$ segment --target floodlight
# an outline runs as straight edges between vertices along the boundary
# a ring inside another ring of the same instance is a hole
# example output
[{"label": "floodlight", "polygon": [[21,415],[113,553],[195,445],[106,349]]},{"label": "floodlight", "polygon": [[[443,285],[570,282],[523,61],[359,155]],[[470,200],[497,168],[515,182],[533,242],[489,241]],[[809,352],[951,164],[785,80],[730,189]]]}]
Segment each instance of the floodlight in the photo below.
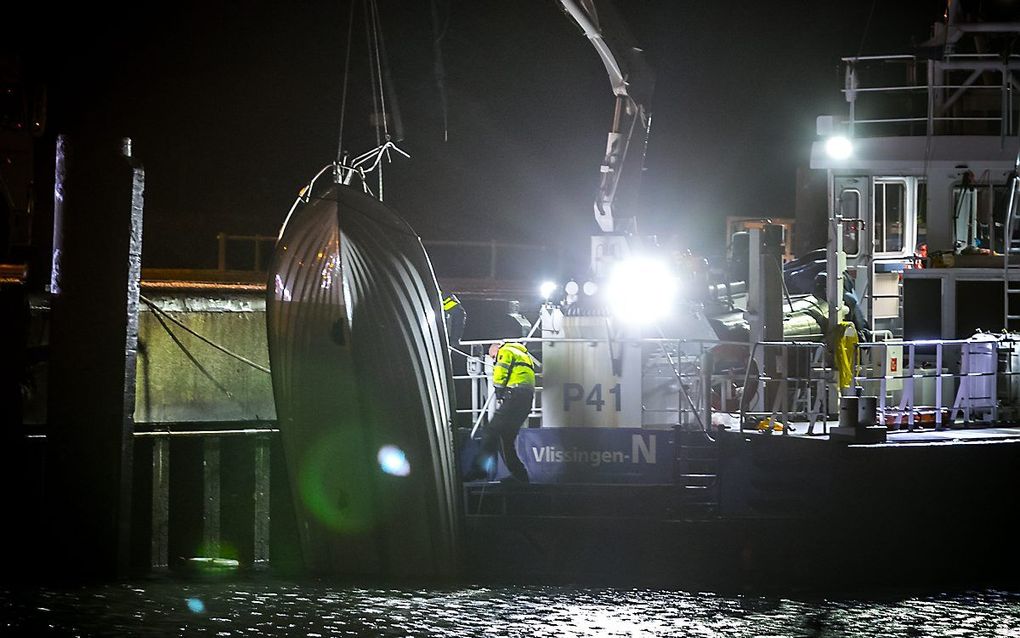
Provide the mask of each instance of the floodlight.
[{"label": "floodlight", "polygon": [[580,289],[579,284],[575,281],[571,280],[565,284],[564,289],[567,295],[576,295]]},{"label": "floodlight", "polygon": [[557,290],[558,286],[555,282],[549,281],[545,281],[540,285],[539,290],[540,294],[543,299],[548,300],[555,291]]},{"label": "floodlight", "polygon": [[591,296],[595,295],[598,290],[598,287],[596,283],[592,281],[586,281],[583,286],[583,291],[585,295]]},{"label": "floodlight", "polygon": [[828,138],[825,143],[825,149],[826,153],[831,159],[842,160],[849,158],[853,152],[853,145],[850,139],[841,135],[837,135]]},{"label": "floodlight", "polygon": [[618,262],[612,270],[605,289],[606,298],[612,313],[623,322],[636,324],[649,324],[665,318],[672,309],[678,286],[677,280],[666,263],[655,259],[638,257]]}]

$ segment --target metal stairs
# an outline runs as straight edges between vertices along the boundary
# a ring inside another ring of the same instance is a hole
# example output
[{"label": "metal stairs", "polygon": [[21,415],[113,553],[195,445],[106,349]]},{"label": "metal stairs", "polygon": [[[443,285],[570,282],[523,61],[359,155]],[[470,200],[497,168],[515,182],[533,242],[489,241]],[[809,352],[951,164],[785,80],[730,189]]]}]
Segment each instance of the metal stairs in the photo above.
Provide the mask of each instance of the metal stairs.
[{"label": "metal stairs", "polygon": [[678,492],[676,505],[678,512],[685,516],[701,516],[713,514],[718,510],[719,500],[718,469],[719,461],[717,444],[710,440],[702,431],[684,431],[678,429],[676,433],[677,439],[675,463]]}]

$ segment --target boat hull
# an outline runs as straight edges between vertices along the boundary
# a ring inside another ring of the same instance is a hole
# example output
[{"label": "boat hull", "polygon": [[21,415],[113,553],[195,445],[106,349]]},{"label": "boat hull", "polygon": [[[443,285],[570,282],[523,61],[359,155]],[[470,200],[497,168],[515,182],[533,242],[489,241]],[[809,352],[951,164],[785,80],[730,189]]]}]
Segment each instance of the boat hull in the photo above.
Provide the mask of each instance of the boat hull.
[{"label": "boat hull", "polygon": [[442,577],[456,572],[458,516],[452,440],[452,377],[438,285],[419,237],[396,213],[364,194],[336,184],[323,194],[297,202],[277,244],[270,272],[267,322],[275,399],[305,563],[310,572],[341,575],[393,577]]}]

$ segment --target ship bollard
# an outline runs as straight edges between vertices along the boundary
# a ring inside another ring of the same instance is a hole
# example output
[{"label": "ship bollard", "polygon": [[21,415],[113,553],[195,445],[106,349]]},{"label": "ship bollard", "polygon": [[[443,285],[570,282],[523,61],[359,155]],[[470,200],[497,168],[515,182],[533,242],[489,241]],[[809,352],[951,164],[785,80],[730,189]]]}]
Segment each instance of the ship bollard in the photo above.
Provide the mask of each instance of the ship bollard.
[{"label": "ship bollard", "polygon": [[859,429],[860,423],[859,419],[860,411],[859,406],[860,398],[856,396],[840,396],[839,427],[855,430]]}]

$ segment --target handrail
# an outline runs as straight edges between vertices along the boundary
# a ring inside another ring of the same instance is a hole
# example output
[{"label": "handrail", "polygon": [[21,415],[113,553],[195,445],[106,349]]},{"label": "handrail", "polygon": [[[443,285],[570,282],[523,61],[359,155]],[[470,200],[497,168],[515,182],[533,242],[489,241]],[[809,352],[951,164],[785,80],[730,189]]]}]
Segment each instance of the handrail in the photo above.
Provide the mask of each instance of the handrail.
[{"label": "handrail", "polygon": [[[855,385],[861,387],[878,385],[879,413],[887,426],[898,428],[905,424],[908,430],[916,429],[918,416],[930,415],[936,430],[941,430],[955,423],[958,415],[962,415],[965,425],[972,422],[976,413],[985,419],[997,422],[1000,417],[999,377],[1010,379],[1020,373],[1012,369],[1014,351],[1020,343],[1020,339],[1006,335],[996,335],[994,340],[894,340],[857,344],[860,351],[884,349],[888,360],[888,348],[899,348],[902,352],[903,371],[884,370],[885,365],[878,366],[882,374],[861,374],[868,366],[863,364],[854,378]],[[920,379],[934,379],[934,405],[919,404],[915,396],[915,382]],[[903,383],[899,402],[892,406],[886,404],[890,382]],[[930,360],[930,353],[919,359],[917,353],[918,348],[935,349],[934,368],[920,367]],[[947,348],[958,350],[950,361],[959,364],[959,371],[946,371]],[[952,379],[957,388],[949,390],[954,399],[951,405],[947,403],[943,386],[946,379]],[[1005,364],[1000,363],[1000,356],[1005,351]],[[1011,392],[1013,383],[1009,381],[1005,387]],[[992,358],[982,364],[981,357]],[[876,366],[873,359],[869,366]]]},{"label": "handrail", "polygon": [[247,242],[253,245],[254,254],[252,271],[259,272],[263,270],[262,265],[262,244],[269,242],[277,242],[277,236],[259,235],[237,235],[221,232],[217,234],[218,252],[218,263],[217,270],[222,271],[227,270],[227,248],[228,242]]},{"label": "handrail", "polygon": [[[993,126],[1001,138],[1012,135],[1017,127],[1012,116],[1016,111],[1013,94],[1020,89],[1020,83],[1013,75],[1014,70],[1020,69],[1020,55],[1001,56],[994,54],[948,54],[941,61],[909,55],[890,55],[847,57],[841,58],[844,69],[844,86],[839,90],[848,104],[848,112],[843,122],[854,136],[865,137],[857,127],[912,126],[926,123],[924,135],[976,134],[993,135]],[[967,107],[966,96],[980,91],[986,96],[993,90],[1002,96],[989,110],[987,101],[960,111],[960,106]],[[1001,73],[1001,81],[987,84],[976,82],[983,72]],[[887,103],[880,101],[884,95],[905,94],[909,99]],[[860,79],[871,73],[885,78],[866,86]],[[907,74],[900,80],[889,78],[889,71],[903,68]],[[901,66],[884,66],[893,62]]]}]

